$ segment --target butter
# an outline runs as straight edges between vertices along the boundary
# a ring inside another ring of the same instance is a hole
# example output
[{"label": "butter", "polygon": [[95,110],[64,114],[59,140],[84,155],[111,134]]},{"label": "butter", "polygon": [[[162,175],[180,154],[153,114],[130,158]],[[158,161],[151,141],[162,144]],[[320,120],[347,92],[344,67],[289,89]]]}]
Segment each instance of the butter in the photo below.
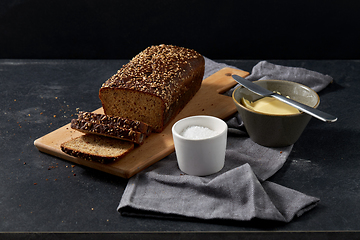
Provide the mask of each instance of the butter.
[{"label": "butter", "polygon": [[244,98],[241,99],[241,103],[246,107],[254,111],[255,111],[266,114],[273,115],[288,115],[295,114],[299,113],[299,110],[293,107],[274,98],[270,97],[265,97],[260,99],[253,102],[251,102]]}]

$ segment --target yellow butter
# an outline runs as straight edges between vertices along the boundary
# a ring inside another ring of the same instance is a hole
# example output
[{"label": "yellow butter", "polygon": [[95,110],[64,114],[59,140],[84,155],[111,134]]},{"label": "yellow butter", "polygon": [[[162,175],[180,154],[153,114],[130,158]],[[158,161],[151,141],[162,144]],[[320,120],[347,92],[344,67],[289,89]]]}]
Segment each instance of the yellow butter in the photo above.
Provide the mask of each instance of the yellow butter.
[{"label": "yellow butter", "polygon": [[265,114],[276,115],[287,115],[299,113],[299,110],[293,107],[274,98],[270,97],[265,97],[260,99],[253,102],[248,101],[244,98],[242,98],[242,104],[246,107],[253,110],[254,111],[260,112]]}]

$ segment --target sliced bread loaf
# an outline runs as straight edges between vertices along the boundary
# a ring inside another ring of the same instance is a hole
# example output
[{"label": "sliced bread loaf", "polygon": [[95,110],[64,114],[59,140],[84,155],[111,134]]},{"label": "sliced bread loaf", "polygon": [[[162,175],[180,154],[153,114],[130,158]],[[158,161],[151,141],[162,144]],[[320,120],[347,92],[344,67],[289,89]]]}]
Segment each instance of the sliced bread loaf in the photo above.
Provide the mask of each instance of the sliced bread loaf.
[{"label": "sliced bread loaf", "polygon": [[161,132],[165,127],[185,106],[193,97],[200,88],[204,74],[205,62],[203,56],[194,50],[176,46],[160,44],[162,45],[148,47],[137,55],[104,83],[99,91],[99,97],[106,115],[117,116],[138,120],[146,123],[153,128],[154,131]]}]

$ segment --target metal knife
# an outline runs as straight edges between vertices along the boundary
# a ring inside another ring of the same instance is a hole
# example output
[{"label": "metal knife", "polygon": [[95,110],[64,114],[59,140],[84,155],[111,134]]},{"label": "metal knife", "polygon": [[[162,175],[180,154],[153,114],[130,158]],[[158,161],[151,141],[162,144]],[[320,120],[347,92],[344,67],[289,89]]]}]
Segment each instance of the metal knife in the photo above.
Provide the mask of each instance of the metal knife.
[{"label": "metal knife", "polygon": [[338,119],[337,118],[331,115],[326,113],[319,110],[303,104],[293,100],[285,97],[279,94],[275,93],[256,84],[237,75],[232,75],[233,79],[246,88],[256,94],[266,97],[273,97],[285,103],[298,109],[299,110],[308,114],[325,122],[334,122]]}]

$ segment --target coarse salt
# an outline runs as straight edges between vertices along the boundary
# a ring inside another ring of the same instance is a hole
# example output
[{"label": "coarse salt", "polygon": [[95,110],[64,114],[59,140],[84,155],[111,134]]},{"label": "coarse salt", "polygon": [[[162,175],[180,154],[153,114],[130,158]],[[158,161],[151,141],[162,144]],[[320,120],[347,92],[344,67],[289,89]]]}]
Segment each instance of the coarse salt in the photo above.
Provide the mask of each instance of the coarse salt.
[{"label": "coarse salt", "polygon": [[180,134],[182,136],[188,139],[203,139],[215,136],[216,134],[217,136],[217,132],[209,128],[201,126],[196,126],[190,126],[184,129]]}]

